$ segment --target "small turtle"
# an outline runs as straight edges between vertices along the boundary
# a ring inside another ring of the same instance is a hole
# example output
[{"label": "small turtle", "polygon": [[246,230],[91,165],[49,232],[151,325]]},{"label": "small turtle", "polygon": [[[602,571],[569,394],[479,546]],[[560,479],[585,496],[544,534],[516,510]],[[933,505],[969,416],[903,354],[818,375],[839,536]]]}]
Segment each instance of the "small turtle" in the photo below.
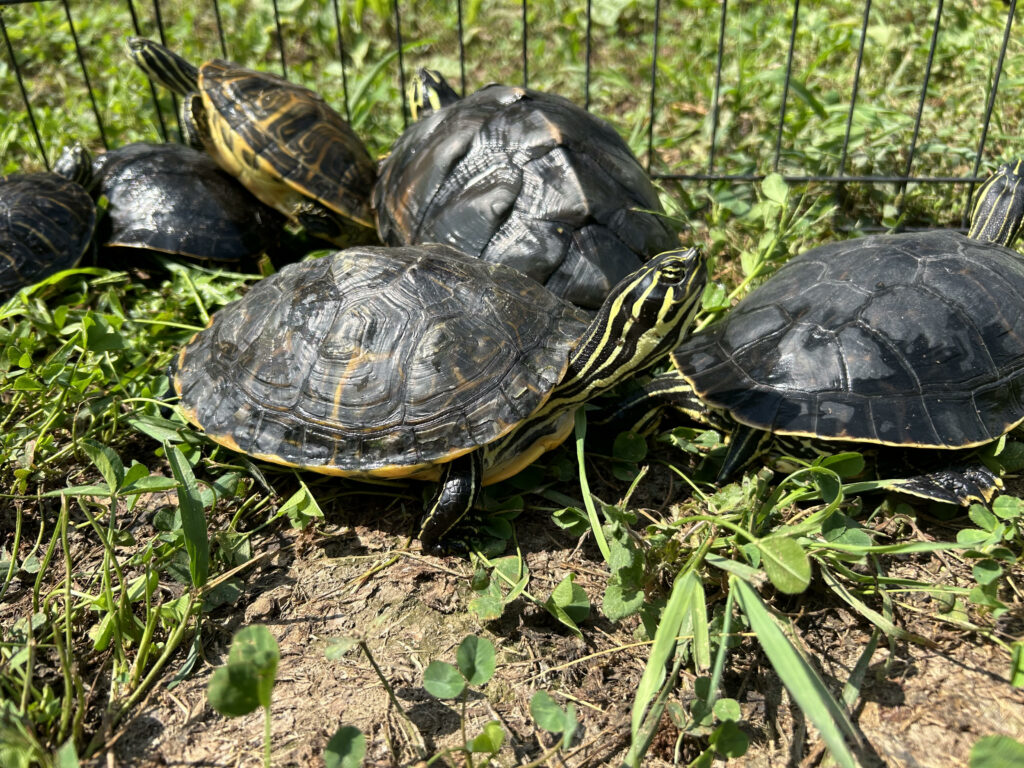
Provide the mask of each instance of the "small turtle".
[{"label": "small turtle", "polygon": [[444,245],[354,249],[288,266],[255,285],[244,298],[216,312],[209,328],[195,335],[178,354],[172,380],[184,415],[216,442],[260,459],[324,473],[359,478],[439,479],[438,492],[424,516],[419,536],[425,548],[433,549],[473,504],[480,486],[510,477],[565,439],[573,427],[573,413],[581,403],[659,360],[678,343],[692,321],[705,281],[703,262],[696,250],[666,252],[643,265],[616,286],[594,319],[514,269],[468,257]]},{"label": "small turtle", "polygon": [[152,250],[203,261],[230,263],[252,262],[278,242],[285,224],[283,216],[254,197],[234,178],[222,170],[208,154],[180,144],[133,143],[99,155],[92,161],[90,190],[95,198],[104,197],[108,200],[105,214],[98,225],[96,240],[101,246]]},{"label": "small turtle", "polygon": [[381,240],[394,246],[438,241],[485,260],[507,264],[545,284],[551,291],[585,308],[598,308],[612,287],[652,255],[676,246],[678,239],[665,220],[656,190],[625,142],[610,125],[562,97],[525,88],[490,85],[461,100],[439,73],[420,69],[411,103],[424,116],[405,131],[383,162],[373,198]]},{"label": "small turtle", "polygon": [[[770,435],[782,438],[789,455],[800,455],[794,441],[820,443],[830,452],[869,445],[949,451],[983,445],[999,438],[1024,420],[1024,258],[1010,247],[1024,220],[1024,165],[1018,162],[1002,166],[979,190],[968,236],[944,230],[864,237],[821,246],[794,257],[735,306],[721,321],[693,335],[670,355],[675,369],[657,377],[644,390],[653,403],[666,403],[731,430],[730,446],[718,478],[723,481],[768,447]],[[962,504],[989,500],[999,485],[993,473],[975,461],[896,482],[894,489],[932,500]],[[646,404],[639,398],[622,405],[625,413]]]},{"label": "small turtle", "polygon": [[341,246],[376,240],[370,202],[371,189],[376,178],[376,166],[365,146],[345,120],[316,93],[272,74],[252,70],[216,58],[197,68],[159,43],[134,36],[127,41],[130,57],[150,78],[182,96],[182,116],[189,143],[205,148],[222,167],[258,198],[313,234]]},{"label": "small turtle", "polygon": [[24,287],[62,270],[71,268],[79,262],[91,243],[96,223],[96,207],[82,184],[89,170],[87,156],[69,152],[52,172],[13,174],[0,179],[0,302]]}]

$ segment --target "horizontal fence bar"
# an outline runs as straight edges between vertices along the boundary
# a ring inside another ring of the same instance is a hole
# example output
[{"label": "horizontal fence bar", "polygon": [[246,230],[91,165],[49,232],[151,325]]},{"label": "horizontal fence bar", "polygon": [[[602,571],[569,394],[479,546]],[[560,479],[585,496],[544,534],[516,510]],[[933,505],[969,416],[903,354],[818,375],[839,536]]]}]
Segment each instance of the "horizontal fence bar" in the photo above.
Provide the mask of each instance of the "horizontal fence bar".
[{"label": "horizontal fence bar", "polygon": [[[985,180],[988,176],[930,176],[908,177],[897,175],[819,175],[779,174],[787,183],[807,183],[816,182],[840,184],[845,183],[855,183],[892,184],[905,183],[928,184],[974,184]],[[652,179],[671,181],[722,181],[754,183],[763,181],[769,174],[761,173],[740,174],[676,173],[655,172],[650,174]]]},{"label": "horizontal fence bar", "polygon": [[[1006,150],[986,148],[990,122],[1001,87],[1000,77],[1016,12],[1016,0],[1007,1],[1007,10],[998,12],[1005,21],[1002,32],[1002,45],[997,48],[994,33],[991,55],[993,66],[983,111],[979,109],[977,124],[965,124],[963,141],[974,153],[961,164],[971,170],[965,175],[950,175],[948,162],[943,175],[924,175],[921,146],[929,137],[921,135],[922,115],[929,95],[929,82],[942,31],[943,1],[935,0],[920,9],[922,76],[906,100],[906,115],[913,118],[913,134],[898,143],[899,159],[892,165],[895,172],[852,175],[846,173],[852,150],[859,146],[851,143],[855,111],[860,109],[861,70],[872,12],[871,0],[865,0],[851,31],[851,77],[841,138],[835,149],[838,166],[834,173],[804,172],[785,163],[790,125],[789,113],[797,103],[792,89],[801,84],[804,73],[794,54],[805,46],[800,37],[804,32],[800,0],[778,3],[778,22],[782,40],[777,61],[765,60],[765,70],[778,66],[781,82],[771,98],[779,98],[778,112],[773,116],[767,157],[747,166],[759,169],[735,174],[721,169],[728,155],[730,139],[720,123],[724,109],[729,107],[728,83],[731,73],[725,70],[735,45],[732,20],[738,12],[726,0],[707,6],[708,36],[703,50],[713,58],[703,98],[708,111],[704,130],[711,135],[705,156],[695,163],[690,158],[669,160],[658,154],[659,141],[658,128],[675,97],[660,71],[659,43],[670,51],[669,27],[658,0],[637,2],[637,51],[648,48],[650,69],[644,73],[648,82],[630,95],[646,106],[647,120],[637,132],[651,177],[659,181],[686,184],[726,183],[731,184],[753,184],[764,180],[770,171],[783,171],[780,175],[789,184],[834,184],[837,199],[842,199],[844,184],[896,185],[894,198],[899,197],[897,212],[901,215],[906,205],[902,195],[907,185],[966,185],[968,200],[975,185],[987,178],[984,169],[993,159],[983,153]],[[388,31],[398,64],[387,66],[402,95],[393,101],[395,111],[401,109],[403,125],[408,119],[405,83],[409,73],[415,71],[416,42],[409,42],[417,32],[415,25],[403,19],[403,13],[415,11],[415,3],[392,0],[384,3],[393,26]],[[509,81],[521,75],[524,85],[532,74],[541,71],[528,55],[540,46],[529,45],[534,27],[542,27],[537,18],[539,3],[532,4],[527,0],[507,0],[513,31],[523,61],[510,61]],[[262,0],[273,12],[267,47],[279,55],[267,57],[286,74],[297,57],[288,34],[294,31],[295,18],[281,19],[286,5],[278,0]],[[67,21],[78,65],[98,128],[98,141],[107,145],[107,133],[103,121],[101,90],[94,93],[89,67],[95,67],[91,51],[79,49],[75,22],[68,10]],[[594,85],[592,64],[593,4],[590,0],[579,0],[580,9],[585,8],[585,17],[579,19],[581,62],[584,78],[582,98],[584,107],[591,107]],[[321,0],[325,9],[333,5],[334,46],[341,66],[339,77],[341,88],[338,105],[351,120],[353,114],[349,99],[349,63],[346,47],[339,0]],[[450,0],[452,38],[452,63],[457,55],[462,92],[466,91],[466,7],[480,8],[461,0]],[[25,54],[12,49],[8,40],[7,45],[13,77],[21,91],[28,128],[35,130],[33,115],[34,100],[19,82],[19,67]],[[202,0],[202,4],[211,4],[217,38],[220,55],[228,55],[232,29],[224,30],[218,0]],[[146,32],[164,40],[164,22],[161,16],[161,0],[139,0],[139,6],[150,6]],[[53,3],[58,0],[0,0],[0,11],[19,6]],[[162,139],[168,140],[163,111],[153,90],[153,102]],[[140,33],[133,0],[124,0],[130,12],[135,33]],[[37,133],[34,141],[44,155],[43,142]],[[1013,99],[1016,95],[1003,93],[1003,99]],[[170,121],[179,119],[176,107]],[[5,15],[8,20],[15,15],[13,9]],[[82,14],[75,3],[76,15]]]}]

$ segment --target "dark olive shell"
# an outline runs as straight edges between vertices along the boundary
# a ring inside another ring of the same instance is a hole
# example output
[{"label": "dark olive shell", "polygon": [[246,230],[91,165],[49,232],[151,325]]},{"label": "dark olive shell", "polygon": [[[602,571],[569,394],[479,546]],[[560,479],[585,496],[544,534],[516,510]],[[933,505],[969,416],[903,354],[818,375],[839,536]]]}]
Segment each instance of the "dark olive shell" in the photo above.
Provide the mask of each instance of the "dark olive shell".
[{"label": "dark olive shell", "polygon": [[726,410],[741,423],[778,433],[892,445],[957,449],[993,441],[1024,419],[1024,259],[1015,251],[944,231],[867,237],[818,247],[792,259],[771,278],[741,301],[721,322],[683,343],[672,356],[676,365],[706,404]]},{"label": "dark olive shell", "polygon": [[585,314],[514,270],[467,257],[445,246],[355,248],[290,266],[256,284],[244,298],[216,312],[208,329],[196,335],[179,353],[174,380],[184,414],[218,443],[260,458],[332,474],[389,477],[417,474],[499,438],[541,405],[565,372],[570,349],[588,325]]},{"label": "dark olive shell", "polygon": [[107,210],[98,227],[97,240],[101,245],[148,249],[202,260],[238,262],[255,258],[278,242],[285,223],[284,217],[258,200],[205,153],[183,145],[135,143],[99,155],[93,163],[93,195],[107,197]]},{"label": "dark olive shell", "polygon": [[52,172],[11,175],[0,179],[0,300],[56,272],[73,267],[81,258],[91,242],[96,220],[96,207],[85,190],[78,184]]},{"label": "dark olive shell", "polygon": [[612,126],[561,97],[523,88],[492,85],[432,113],[408,128],[382,163],[380,178],[374,192],[378,230],[384,242],[394,245],[440,242],[489,261],[507,264],[545,284],[551,291],[583,307],[597,308],[613,286],[650,256],[676,246],[677,238],[659,213],[663,210],[649,177]]},{"label": "dark olive shell", "polygon": [[236,167],[230,168],[261,200],[289,214],[292,205],[284,197],[289,189],[316,200],[333,211],[365,227],[374,226],[370,203],[372,188],[376,178],[376,164],[363,143],[344,119],[316,93],[272,74],[252,70],[221,60],[211,60],[200,67],[199,85],[209,122],[210,138],[220,157]]}]

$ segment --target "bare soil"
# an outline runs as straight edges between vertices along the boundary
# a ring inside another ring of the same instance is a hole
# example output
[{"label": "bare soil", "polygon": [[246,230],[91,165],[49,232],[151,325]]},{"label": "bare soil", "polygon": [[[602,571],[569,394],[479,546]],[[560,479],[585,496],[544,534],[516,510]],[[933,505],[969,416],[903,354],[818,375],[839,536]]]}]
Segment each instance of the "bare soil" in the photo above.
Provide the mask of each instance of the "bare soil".
[{"label": "bare soil", "polygon": [[[648,654],[636,618],[612,625],[598,611],[609,572],[589,537],[579,542],[554,525],[547,514],[525,512],[516,523],[520,544],[532,575],[529,591],[542,598],[570,571],[595,606],[578,639],[537,606],[521,597],[509,605],[499,620],[483,624],[469,611],[471,566],[465,558],[426,556],[405,548],[410,519],[390,497],[358,493],[342,497],[346,512],[325,509],[328,518],[304,533],[282,526],[261,531],[253,541],[254,562],[237,578],[240,598],[203,616],[200,660],[189,677],[169,690],[167,683],[185,661],[187,642],[179,651],[166,676],[108,738],[107,747],[89,766],[259,766],[262,760],[262,712],[230,720],[207,704],[206,687],[212,670],[225,661],[231,635],[244,625],[259,623],[269,627],[282,651],[272,709],[274,766],[322,765],[326,743],[340,725],[356,726],[367,736],[367,765],[410,766],[463,742],[461,705],[434,699],[422,687],[423,670],[434,659],[454,661],[456,647],[468,633],[486,635],[498,649],[498,669],[493,679],[465,702],[465,735],[472,739],[488,721],[499,720],[509,737],[496,765],[617,766],[629,746],[630,709]],[[865,739],[858,752],[864,766],[967,766],[970,747],[983,735],[1002,734],[1024,741],[1024,692],[1009,685],[1009,654],[990,640],[966,631],[927,594],[911,592],[895,595],[895,622],[918,639],[878,643],[852,714]],[[722,694],[740,702],[743,727],[752,741],[747,755],[731,763],[744,766],[805,766],[829,764],[822,740],[790,699],[752,637],[729,654]],[[764,599],[794,621],[803,650],[838,697],[871,639],[873,627],[816,581],[810,590],[794,599],[763,590]],[[530,697],[543,687],[561,704],[575,702],[582,726],[571,751],[551,757],[554,737],[536,728],[529,712]],[[970,563],[938,553],[888,559],[887,575],[973,588]],[[682,737],[667,716],[644,765],[687,764],[707,745],[703,739]],[[654,471],[644,482],[646,513],[655,518],[673,514],[672,501],[685,492],[667,471]],[[996,621],[971,609],[969,621],[992,628],[1006,641],[1024,636],[1024,602],[1008,589],[1000,597],[1011,609]],[[892,536],[949,540],[956,535],[946,524],[920,516],[915,524],[889,517]],[[365,656],[356,649],[337,659],[327,655],[333,641],[349,637],[364,639],[408,720],[404,720]],[[30,612],[31,581],[17,582],[0,607],[0,620],[5,626]],[[97,712],[105,697],[104,669],[81,669]],[[136,531],[144,541],[150,517],[171,499],[157,497],[137,510]],[[72,542],[76,564],[99,559],[101,552],[81,533]],[[49,679],[59,690],[59,673],[40,651],[37,680]],[[693,696],[693,677],[683,677],[677,696],[685,707]],[[709,608],[720,607],[722,596],[708,584]],[[79,658],[95,657],[83,632]],[[1012,575],[1012,588],[1022,580],[1019,567]]]},{"label": "bare soil", "polygon": [[[457,645],[469,632],[487,636],[498,648],[498,670],[493,680],[467,700],[465,730],[471,739],[488,720],[500,720],[509,737],[496,764],[590,766],[618,764],[629,745],[629,710],[648,654],[637,643],[637,621],[611,625],[594,611],[579,640],[522,597],[507,607],[500,620],[482,625],[467,609],[471,568],[466,559],[425,557],[405,550],[401,523],[381,525],[381,509],[364,513],[351,527],[332,517],[313,534],[288,531],[269,534],[257,546],[276,551],[242,577],[242,598],[208,617],[202,638],[206,664],[171,692],[159,686],[116,735],[105,764],[129,766],[255,766],[261,764],[262,713],[230,720],[210,709],[205,688],[213,667],[223,662],[231,634],[246,623],[266,624],[280,644],[281,658],[272,709],[274,765],[319,765],[328,739],[341,724],[357,726],[368,738],[368,765],[410,765],[463,741],[458,706],[432,698],[422,687],[422,672],[432,659],[453,660]],[[928,596],[909,593],[896,604],[897,623],[920,639],[878,644],[852,716],[865,737],[859,756],[866,766],[965,766],[971,745],[983,735],[1002,734],[1024,740],[1024,694],[1008,684],[1009,658],[1004,650],[947,622]],[[738,700],[752,747],[737,766],[819,765],[825,755],[823,742],[790,699],[752,638],[731,653],[723,693]],[[804,650],[837,696],[870,640],[872,626],[823,589],[812,590],[794,600],[765,591],[767,600],[794,619]],[[543,597],[570,571],[598,606],[607,580],[607,570],[590,541],[576,542],[539,515],[517,528],[533,578],[529,590]],[[563,705],[575,701],[583,725],[572,750],[557,759],[546,757],[555,738],[535,728],[529,712],[529,697],[544,687]],[[969,565],[937,554],[889,562],[889,574],[973,587]],[[403,722],[364,655],[355,650],[334,661],[325,654],[332,641],[346,636],[364,639],[414,728]],[[672,765],[678,733],[667,717],[645,765]],[[1012,610],[998,621],[1002,637],[1019,637],[1024,630],[1024,611],[1016,595],[1004,595]],[[684,764],[706,746],[700,739],[682,739],[677,751]],[[949,530],[908,529],[907,535],[952,537]],[[692,678],[681,681],[679,696],[684,705],[692,695]]]}]

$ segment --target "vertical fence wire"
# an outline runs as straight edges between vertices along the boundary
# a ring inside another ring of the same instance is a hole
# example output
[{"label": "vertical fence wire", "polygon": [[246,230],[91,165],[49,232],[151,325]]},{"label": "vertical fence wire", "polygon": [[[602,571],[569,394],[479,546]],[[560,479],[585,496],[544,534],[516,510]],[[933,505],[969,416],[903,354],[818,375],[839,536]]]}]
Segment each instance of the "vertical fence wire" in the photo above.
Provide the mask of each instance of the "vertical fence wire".
[{"label": "vertical fence wire", "polygon": [[591,58],[592,30],[592,4],[591,0],[587,0],[586,7],[585,34],[585,59],[584,82],[584,109],[589,111],[590,105]]},{"label": "vertical fence wire", "polygon": [[780,160],[782,140],[785,122],[786,108],[791,79],[796,36],[798,27],[799,13],[799,0],[794,0],[794,5],[788,49],[783,91],[781,101],[772,169],[777,173]]},{"label": "vertical fence wire", "polygon": [[[1007,14],[1004,32],[986,105],[981,135],[978,146],[973,167],[973,177],[978,176],[983,156],[992,114],[998,91],[1005,56],[1008,46],[1016,8],[1016,0],[1011,0]],[[971,181],[968,185],[963,213],[962,225],[966,225],[972,205],[972,200],[975,188],[975,184]]]},{"label": "vertical fence wire", "polygon": [[871,8],[871,0],[866,0],[864,9],[853,82],[839,166],[837,174],[841,177],[845,175],[846,165],[854,115],[859,91],[859,85]]},{"label": "vertical fence wire", "polygon": [[[164,27],[161,8],[159,0],[153,0],[154,19],[157,29],[159,40],[162,45],[167,45],[166,34]],[[184,136],[185,132],[182,123],[177,95],[172,92],[170,93],[173,109],[173,116],[176,122],[179,137]],[[151,89],[153,89],[154,99],[156,99],[156,91],[151,82]],[[159,103],[157,100],[157,110],[159,113]],[[165,141],[168,140],[165,133]]]},{"label": "vertical fence wire", "polygon": [[288,76],[284,43],[284,39],[280,15],[278,0],[272,0],[273,12],[275,24],[276,34],[281,66],[281,74],[286,80]]},{"label": "vertical fence wire", "polygon": [[[149,89],[154,114],[156,115],[158,127],[161,139],[164,143],[168,141],[168,134],[163,112],[160,107],[156,88],[154,84],[149,78],[145,78]],[[126,0],[126,4],[128,8],[134,33],[137,36],[143,36],[133,0]]]},{"label": "vertical fence wire", "polygon": [[650,75],[650,88],[647,133],[647,148],[646,171],[650,174],[653,168],[654,124],[656,102],[657,60],[659,41],[660,13],[660,0],[655,0],[655,11],[652,41],[652,57]]},{"label": "vertical fence wire", "polygon": [[720,114],[719,109],[721,82],[723,63],[725,34],[728,9],[728,0],[722,0],[720,15],[714,78],[714,82],[711,109],[711,132],[708,156],[707,173],[710,177],[714,172],[715,154]]},{"label": "vertical fence wire", "polygon": [[462,0],[457,0],[457,27],[460,75],[460,95],[464,97],[466,94],[466,75],[465,52],[464,27]]},{"label": "vertical fence wire", "polygon": [[[865,0],[854,78],[837,174],[788,173],[783,176],[790,182],[821,181],[835,183],[840,194],[844,184],[854,182],[897,185],[897,220],[902,216],[906,188],[909,183],[967,184],[967,212],[982,166],[1016,12],[1017,0],[1009,0],[999,53],[993,67],[971,174],[939,176],[913,173],[921,138],[923,115],[942,28],[943,0],[935,0],[928,54],[914,116],[914,126],[901,171],[893,174],[855,175],[848,172],[853,122],[859,97],[868,25],[872,10],[871,0]],[[729,9],[727,0],[719,4],[719,24],[710,110],[710,140],[706,168],[696,173],[654,172],[655,118],[658,104],[657,71],[662,19],[660,0],[655,0],[648,112],[646,167],[656,178],[673,180],[747,182],[763,179],[762,172],[729,173],[717,170],[725,47]],[[800,21],[800,1],[793,0],[785,68],[771,168],[777,172],[781,163],[789,93],[794,75],[795,50]],[[61,0],[101,142],[108,147],[108,131],[91,82],[86,59],[68,0]],[[3,18],[0,13],[0,28],[27,117],[43,165],[50,166],[26,85]],[[583,106],[590,108],[593,72],[593,0],[586,0],[584,83]],[[393,0],[393,10],[404,127],[409,122],[400,3]],[[333,0],[339,60],[341,64],[346,117],[352,119],[345,48],[339,0]],[[529,1],[520,0],[520,27],[523,85],[529,85]],[[466,89],[466,48],[463,0],[456,0],[460,76],[463,94]],[[273,0],[274,19],[282,74],[288,72],[279,0]],[[221,54],[228,56],[227,37],[218,0],[211,0]],[[169,133],[155,87],[147,78],[161,138],[166,142]],[[155,36],[163,45],[167,43],[160,0],[151,0]],[[125,0],[135,34],[143,34],[134,1]],[[175,119],[181,132],[178,99],[171,93]],[[22,4],[1,0],[0,6]],[[42,0],[24,0],[25,5]]]},{"label": "vertical fence wire", "polygon": [[41,137],[17,60],[16,54],[9,37],[4,19],[4,13],[0,8],[0,30],[10,56],[11,63],[14,74],[39,151],[40,156],[47,171],[51,168]]},{"label": "vertical fence wire", "polygon": [[406,90],[405,70],[404,66],[403,43],[401,25],[401,19],[398,0],[393,0],[393,12],[395,24],[395,36],[397,51],[399,86],[401,97],[403,129],[408,127],[408,122],[409,108]]},{"label": "vertical fence wire", "polygon": [[341,67],[343,98],[344,112],[346,121],[351,122],[351,116],[347,76],[347,70],[345,50],[343,39],[340,8],[338,0],[333,0],[333,7],[335,23],[335,31],[338,49],[338,55]]},{"label": "vertical fence wire", "polygon": [[[916,153],[920,131],[935,55],[940,34],[943,6],[943,0],[937,0],[936,9],[929,45],[929,49],[916,112],[914,127],[908,151],[907,160],[904,170],[904,176],[909,180]],[[897,198],[898,202],[896,213],[897,223],[901,219],[905,206],[904,194],[908,183],[904,180],[897,185]]]},{"label": "vertical fence wire", "polygon": [[522,66],[523,88],[528,87],[528,54],[527,31],[527,21],[528,5],[527,0],[522,0],[521,7],[522,7],[521,18],[521,46]]},{"label": "vertical fence wire", "polygon": [[87,89],[90,102],[102,143],[105,150],[109,148],[106,132],[101,114],[99,110],[89,76],[86,64],[67,0],[63,0],[62,3],[77,59]]},{"label": "vertical fence wire", "polygon": [[225,60],[229,58],[227,50],[226,41],[218,0],[212,0],[212,5],[215,17],[215,24],[217,32],[221,54]]}]

